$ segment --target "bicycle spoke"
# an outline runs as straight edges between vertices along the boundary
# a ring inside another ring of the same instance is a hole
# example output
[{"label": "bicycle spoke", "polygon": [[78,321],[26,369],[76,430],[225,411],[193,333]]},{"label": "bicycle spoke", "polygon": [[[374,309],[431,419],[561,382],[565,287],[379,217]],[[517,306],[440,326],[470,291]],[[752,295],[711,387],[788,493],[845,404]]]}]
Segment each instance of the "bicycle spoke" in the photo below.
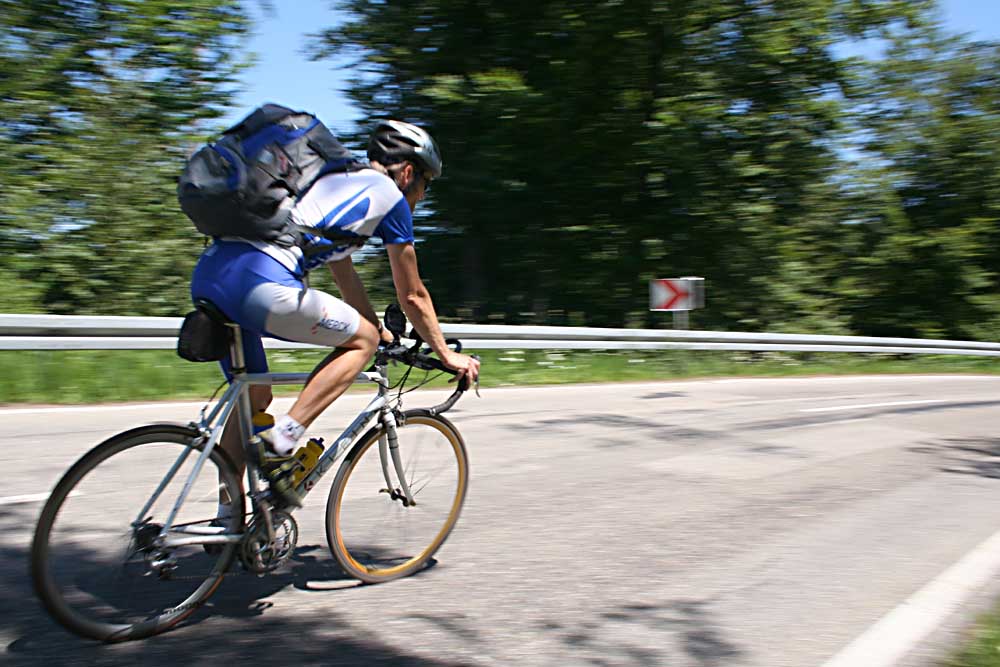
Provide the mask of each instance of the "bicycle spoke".
[{"label": "bicycle spoke", "polygon": [[467,476],[464,448],[451,426],[442,420],[428,417],[412,417],[397,429],[399,453],[405,463],[403,470],[413,498],[420,494],[420,502],[411,505],[400,495],[405,486],[396,479],[396,488],[386,493],[372,491],[384,489],[382,462],[374,438],[358,444],[346,460],[331,491],[331,501],[328,510],[328,536],[335,555],[349,573],[366,581],[380,581],[408,574],[423,566],[447,536],[457,518],[464,494]]},{"label": "bicycle spoke", "polygon": [[[166,547],[159,536],[182,487],[191,480],[192,492],[178,513],[175,528],[207,525],[215,518],[220,488],[240,497],[238,481],[223,459],[214,454],[195,478],[190,477],[197,456],[189,456],[166,485],[161,483],[183,449],[192,445],[194,433],[178,427],[150,427],[112,439],[96,448],[63,478],[43,512],[33,548],[33,575],[37,589],[48,610],[62,623],[77,633],[106,640],[157,633],[187,616],[217,586],[236,549],[232,544],[211,555],[200,543]],[[156,498],[137,524],[136,512]]]}]

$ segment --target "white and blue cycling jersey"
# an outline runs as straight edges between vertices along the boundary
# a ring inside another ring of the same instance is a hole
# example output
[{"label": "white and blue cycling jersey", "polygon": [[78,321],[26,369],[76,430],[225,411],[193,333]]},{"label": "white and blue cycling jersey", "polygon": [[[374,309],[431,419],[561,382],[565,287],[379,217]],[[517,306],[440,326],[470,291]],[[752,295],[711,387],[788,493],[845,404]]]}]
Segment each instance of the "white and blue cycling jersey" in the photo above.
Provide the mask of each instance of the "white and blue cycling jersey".
[{"label": "white and blue cycling jersey", "polygon": [[[296,205],[292,216],[298,224],[319,229],[333,228],[350,235],[379,237],[384,244],[406,243],[414,241],[411,211],[402,193],[391,179],[371,169],[359,171],[329,174],[319,179]],[[319,237],[312,237],[309,244],[308,259],[299,247],[288,248],[265,242],[244,240],[245,242],[268,254],[290,270],[300,275],[327,262],[341,260],[357,250],[357,246],[343,246]],[[328,251],[315,254],[317,247],[328,246]]]},{"label": "white and blue cycling jersey", "polygon": [[[340,245],[317,236],[309,239],[307,254],[300,247],[287,247],[260,241],[230,237],[216,239],[202,254],[192,275],[191,294],[194,299],[208,299],[244,329],[244,347],[248,371],[265,373],[267,366],[261,336],[266,336],[333,347],[341,345],[357,333],[361,317],[354,308],[327,293],[307,287],[303,281],[307,271],[323,264],[346,258],[359,248],[354,245]],[[320,178],[297,204],[293,214],[298,224],[319,229],[335,228],[343,234],[379,237],[384,244],[408,243],[414,240],[411,210],[401,191],[391,179],[371,169],[329,174]],[[222,365],[227,374],[229,362],[225,360]]]}]

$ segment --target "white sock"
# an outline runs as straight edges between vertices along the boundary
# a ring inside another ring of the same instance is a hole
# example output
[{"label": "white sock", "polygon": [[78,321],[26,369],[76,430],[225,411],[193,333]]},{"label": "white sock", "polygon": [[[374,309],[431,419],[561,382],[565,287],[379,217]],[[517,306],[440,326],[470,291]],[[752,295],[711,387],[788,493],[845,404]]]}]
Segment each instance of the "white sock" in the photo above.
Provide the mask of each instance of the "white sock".
[{"label": "white sock", "polygon": [[288,456],[297,449],[297,443],[305,431],[305,427],[300,424],[294,419],[286,414],[277,420],[272,430],[273,436],[273,446],[276,454],[283,456]]}]

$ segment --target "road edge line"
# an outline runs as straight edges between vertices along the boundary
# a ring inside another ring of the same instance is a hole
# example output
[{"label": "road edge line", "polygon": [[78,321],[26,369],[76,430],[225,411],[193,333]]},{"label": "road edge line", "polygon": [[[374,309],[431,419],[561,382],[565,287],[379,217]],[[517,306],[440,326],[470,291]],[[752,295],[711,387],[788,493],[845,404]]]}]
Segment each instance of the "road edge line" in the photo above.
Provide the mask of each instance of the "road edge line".
[{"label": "road edge line", "polygon": [[985,586],[1000,569],[1000,530],[984,541],[929,583],[883,617],[834,656],[825,662],[821,667],[856,667],[863,664],[867,667],[891,667],[952,614],[967,597]]}]

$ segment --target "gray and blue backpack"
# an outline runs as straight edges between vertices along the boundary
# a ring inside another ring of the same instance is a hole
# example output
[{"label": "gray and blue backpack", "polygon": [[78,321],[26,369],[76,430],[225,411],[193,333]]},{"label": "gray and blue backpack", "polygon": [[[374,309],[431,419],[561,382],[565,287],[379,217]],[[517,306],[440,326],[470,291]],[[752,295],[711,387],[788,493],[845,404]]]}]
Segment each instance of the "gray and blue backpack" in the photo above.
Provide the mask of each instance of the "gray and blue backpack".
[{"label": "gray and blue backpack", "polygon": [[288,246],[300,243],[302,233],[291,220],[291,209],[321,175],[333,172],[357,170],[364,167],[314,115],[273,104],[265,104],[223,133],[218,140],[201,148],[190,157],[180,177],[177,189],[180,206],[201,233],[215,237],[232,236],[272,242]]}]

